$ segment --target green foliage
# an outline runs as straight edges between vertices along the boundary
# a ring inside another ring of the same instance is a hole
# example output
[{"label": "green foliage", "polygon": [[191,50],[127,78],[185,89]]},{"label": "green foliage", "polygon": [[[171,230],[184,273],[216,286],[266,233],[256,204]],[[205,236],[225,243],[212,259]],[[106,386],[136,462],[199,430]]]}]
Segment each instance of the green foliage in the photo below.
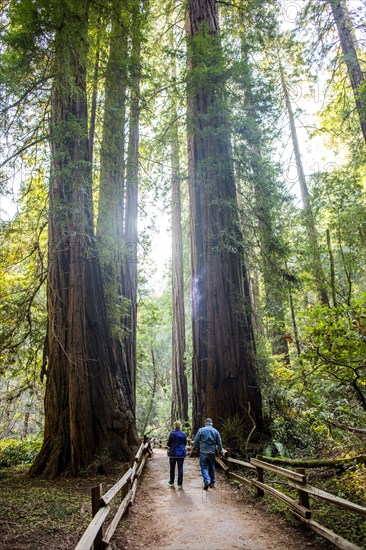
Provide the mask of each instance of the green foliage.
[{"label": "green foliage", "polygon": [[[348,511],[343,509],[341,513],[339,507],[325,502],[320,499],[312,499],[312,508],[315,520],[362,548],[366,547],[366,526],[363,518]],[[347,469],[344,473],[336,475],[326,475],[316,471],[312,472],[309,477],[309,483],[338,496],[351,501],[364,507],[366,506],[366,469],[364,464],[361,464]]]},{"label": "green foliage", "polygon": [[323,403],[327,403],[327,407],[330,418],[338,418],[346,423],[356,419],[366,412],[366,367],[365,363],[366,349],[366,301],[364,295],[353,301],[352,306],[332,308],[315,307],[310,310],[304,330],[305,339],[302,376],[309,382],[308,388],[321,392]]},{"label": "green foliage", "polygon": [[42,436],[38,435],[36,437],[32,437],[25,439],[17,440],[13,439],[3,440],[0,441],[0,467],[11,467],[23,464],[31,464],[41,449],[42,443]]},{"label": "green foliage", "polygon": [[237,414],[232,417],[227,419],[223,419],[220,423],[219,427],[224,447],[226,447],[236,452],[241,452],[245,445],[246,439],[246,426],[244,420]]},{"label": "green foliage", "polygon": [[9,3],[7,15],[8,25],[5,26],[6,30],[3,34],[2,39],[6,47],[2,49],[1,62],[2,69],[1,74],[3,83],[9,93],[9,90],[17,92],[35,83],[35,76],[40,77],[42,73],[46,68],[49,54],[50,26],[49,10],[45,10],[45,2],[41,0],[14,0]]},{"label": "green foliage", "polygon": [[[43,355],[46,332],[46,319],[47,313],[45,284],[47,265],[47,224],[45,206],[47,199],[47,190],[44,184],[42,171],[30,165],[21,186],[21,197],[18,202],[18,212],[14,219],[2,223],[0,227],[1,260],[0,265],[0,277],[2,284],[2,297],[0,308],[0,437],[19,436],[25,432],[32,433],[38,431],[42,416],[41,412],[43,399],[40,378],[43,362]],[[26,427],[24,424],[27,415]]]},{"label": "green foliage", "polygon": [[366,367],[364,359],[366,355],[366,344],[365,331],[366,311],[365,296],[353,301],[352,306],[337,307],[313,306],[304,311],[299,319],[302,352],[299,358],[292,358],[292,365],[286,365],[280,360],[274,360],[270,369],[270,379],[266,381],[264,394],[267,414],[270,419],[270,426],[272,438],[271,445],[265,450],[272,455],[285,455],[295,457],[339,456],[348,451],[355,453],[362,452],[363,443],[359,436],[330,427],[328,422],[334,420],[341,424],[365,428],[366,416]]},{"label": "green foliage", "polygon": [[147,433],[155,435],[168,432],[170,424],[171,403],[170,356],[171,350],[170,333],[167,329],[171,327],[169,294],[165,293],[160,297],[153,297],[140,303],[138,311],[137,356],[137,407],[136,414],[138,429],[141,435]]},{"label": "green foliage", "polygon": [[[307,351],[302,355],[313,365],[332,366],[332,374],[335,379],[346,380],[355,375],[357,370],[365,368],[364,361],[366,350],[365,326],[366,314],[366,295],[354,301],[353,305],[348,307],[340,307],[326,308],[322,306],[317,306],[310,309],[305,332]],[[343,375],[338,369],[344,369]]]}]

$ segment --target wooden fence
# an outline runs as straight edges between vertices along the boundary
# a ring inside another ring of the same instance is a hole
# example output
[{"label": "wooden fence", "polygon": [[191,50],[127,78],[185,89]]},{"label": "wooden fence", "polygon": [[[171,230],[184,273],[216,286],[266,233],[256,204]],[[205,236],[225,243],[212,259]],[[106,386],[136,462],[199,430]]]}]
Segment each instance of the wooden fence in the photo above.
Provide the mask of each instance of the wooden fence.
[{"label": "wooden fence", "polygon": [[[152,454],[153,441],[145,437],[138,450],[130,467],[119,481],[110,489],[104,494],[102,494],[102,484],[92,489],[92,520],[74,550],[90,550],[94,543],[94,550],[98,550],[111,548],[110,542],[119,522],[128,508],[133,502],[137,487],[137,481],[143,470],[148,456]],[[104,533],[104,523],[110,511],[109,504],[116,495],[121,492],[122,494],[122,500],[114,517]]]},{"label": "wooden fence", "polygon": [[[306,473],[303,468],[298,468],[294,471],[257,459],[251,459],[250,463],[229,457],[222,459],[217,457],[216,461],[221,466],[224,471],[226,476],[239,482],[247,487],[256,488],[258,496],[263,497],[265,492],[286,504],[291,509],[293,514],[302,524],[316,532],[317,534],[330,541],[337,547],[343,550],[362,550],[361,548],[333,532],[312,519],[312,513],[310,509],[309,495],[326,501],[349,510],[353,513],[366,517],[366,508],[307,484]],[[274,488],[270,485],[264,482],[264,471],[269,471],[287,479],[287,487],[298,490],[298,501]],[[230,465],[238,465],[256,474],[256,479],[250,479],[231,470]]]}]

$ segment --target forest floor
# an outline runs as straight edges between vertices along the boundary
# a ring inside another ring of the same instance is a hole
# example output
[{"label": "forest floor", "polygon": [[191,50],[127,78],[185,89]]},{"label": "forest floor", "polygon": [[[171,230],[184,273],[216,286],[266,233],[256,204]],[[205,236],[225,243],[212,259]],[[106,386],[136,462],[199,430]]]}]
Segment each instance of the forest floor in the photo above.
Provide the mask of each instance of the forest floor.
[{"label": "forest floor", "polygon": [[110,488],[122,474],[116,470],[104,475],[92,475],[88,474],[75,478],[63,476],[51,481],[39,478],[32,478],[28,476],[29,465],[0,468],[0,550],[70,550],[74,548],[91,520],[91,488],[101,483],[105,489]]},{"label": "forest floor", "polygon": [[[140,480],[135,500],[127,518],[123,519],[112,541],[112,549],[117,550],[207,550],[245,549],[250,550],[317,550],[334,547],[294,524],[290,526],[284,515],[270,513],[262,502],[234,484],[227,482],[219,471],[216,489],[203,490],[198,458],[185,459],[183,491],[168,486],[169,465],[165,450],[155,448],[152,458],[148,461]],[[53,481],[28,477],[28,467],[0,468],[0,550],[40,550],[53,549],[70,550],[74,548],[91,519],[90,489],[102,482],[105,490],[112,486],[122,473],[114,471],[104,475],[71,478],[61,477]],[[112,510],[111,517],[116,513]]]},{"label": "forest floor", "polygon": [[140,482],[135,501],[129,513],[129,517],[123,521],[115,536],[113,548],[117,550],[181,550],[185,549],[198,550],[224,550],[235,549],[258,550],[318,550],[325,547],[323,542],[296,526],[288,526],[283,516],[269,513],[257,499],[225,480],[219,471],[215,489],[203,490],[198,458],[186,458],[184,465],[184,479],[182,491],[168,485],[169,473],[169,462],[165,451],[161,449],[154,449],[153,457],[148,462]]}]

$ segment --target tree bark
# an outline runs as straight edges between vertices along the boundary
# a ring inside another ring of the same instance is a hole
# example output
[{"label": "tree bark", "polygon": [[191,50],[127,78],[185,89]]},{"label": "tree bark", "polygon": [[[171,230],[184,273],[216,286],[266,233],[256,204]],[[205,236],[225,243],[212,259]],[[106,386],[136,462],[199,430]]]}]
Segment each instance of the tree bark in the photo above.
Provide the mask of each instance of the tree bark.
[{"label": "tree bark", "polygon": [[[185,331],[184,283],[183,274],[183,244],[181,214],[181,190],[180,185],[181,177],[180,170],[179,135],[177,117],[177,105],[175,84],[176,80],[176,67],[174,58],[173,73],[174,84],[172,92],[172,119],[170,135],[171,139],[171,165],[172,169],[171,188],[171,197],[172,203],[171,207],[172,247],[172,415],[172,422],[177,419],[188,421],[188,400],[185,353],[186,344]],[[174,48],[173,38],[172,47]]]},{"label": "tree bark", "polygon": [[154,401],[156,397],[158,381],[157,371],[154,350],[152,345],[150,351],[151,357],[151,361],[153,369],[153,383],[152,392],[150,396],[150,400],[147,409],[142,425],[142,433],[145,434],[151,415],[153,407]]},{"label": "tree bark", "polygon": [[[131,305],[131,297],[136,295],[135,284],[129,270],[124,268],[132,261],[137,262],[129,247],[132,240],[136,243],[137,235],[130,236],[131,226],[136,225],[137,213],[137,199],[130,190],[136,184],[131,181],[131,160],[127,168],[128,183],[125,182],[126,172],[126,135],[125,131],[126,119],[126,96],[128,56],[128,36],[127,21],[130,15],[125,12],[123,0],[113,0],[109,57],[106,71],[105,104],[101,153],[101,168],[98,213],[97,238],[102,259],[103,281],[106,297],[109,322],[112,334],[112,349],[131,415],[135,415],[135,380],[136,360],[131,358],[128,342],[136,340],[136,327],[135,316],[131,312],[135,311],[135,304]],[[132,113],[130,119],[130,131],[128,155],[130,156],[130,143],[134,141],[134,123]],[[131,442],[137,441],[137,432],[131,430]],[[131,206],[132,201],[136,201],[136,206]],[[135,262],[131,269],[136,269]]]},{"label": "tree bark", "polygon": [[300,357],[301,353],[301,348],[298,334],[298,330],[293,299],[292,290],[290,284],[289,285],[289,298],[291,315],[293,327],[295,344],[296,344],[296,348],[298,357]]},{"label": "tree bark", "polygon": [[365,143],[366,145],[366,95],[364,83],[365,77],[360,65],[355,46],[355,37],[348,11],[346,1],[344,0],[331,0],[330,3],[334,20],[336,24],[343,54],[352,88],[354,95],[362,132]]},{"label": "tree bark", "polygon": [[131,98],[129,120],[129,136],[127,154],[126,187],[126,211],[124,241],[126,252],[123,257],[122,266],[122,295],[126,303],[126,311],[122,320],[124,328],[123,343],[124,362],[127,367],[125,374],[125,381],[131,397],[131,406],[135,411],[136,401],[136,340],[137,318],[137,250],[138,233],[137,231],[138,209],[139,130],[141,61],[140,59],[141,41],[140,35],[141,31],[141,15],[139,11],[139,3],[136,2],[133,9],[132,20],[132,48],[130,61],[131,69]]},{"label": "tree bark", "polygon": [[100,180],[98,206],[97,237],[100,251],[104,285],[106,289],[106,295],[109,319],[113,334],[117,334],[120,329],[121,307],[119,298],[120,288],[120,268],[123,251],[123,237],[125,198],[125,140],[127,61],[127,46],[128,34],[124,24],[122,12],[122,0],[113,0],[109,54],[105,77],[105,100],[103,118],[103,132],[100,157]]},{"label": "tree bark", "polygon": [[327,243],[329,259],[330,266],[331,284],[333,306],[337,308],[336,286],[335,269],[333,251],[332,252],[331,241],[330,231],[328,228],[326,231]]},{"label": "tree bark", "polygon": [[50,139],[51,145],[51,168],[50,179],[48,313],[48,362],[45,401],[45,426],[43,446],[31,470],[31,474],[42,474],[50,479],[66,469],[75,475],[92,463],[97,456],[103,455],[120,460],[130,460],[129,431],[134,429],[134,419],[127,407],[111,348],[101,275],[93,228],[92,178],[90,159],[87,120],[86,80],[87,44],[87,0],[55,4],[54,80],[52,94]]},{"label": "tree bark", "polygon": [[189,185],[191,222],[192,303],[193,361],[193,431],[197,430],[204,421],[205,416],[210,416],[216,424],[237,414],[248,422],[248,434],[252,426],[247,414],[249,402],[258,432],[263,428],[260,392],[255,364],[255,353],[247,272],[243,257],[242,237],[239,225],[230,140],[230,131],[226,115],[224,62],[220,40],[218,35],[219,25],[217,3],[213,0],[189,0],[188,43],[189,50],[188,123]]}]

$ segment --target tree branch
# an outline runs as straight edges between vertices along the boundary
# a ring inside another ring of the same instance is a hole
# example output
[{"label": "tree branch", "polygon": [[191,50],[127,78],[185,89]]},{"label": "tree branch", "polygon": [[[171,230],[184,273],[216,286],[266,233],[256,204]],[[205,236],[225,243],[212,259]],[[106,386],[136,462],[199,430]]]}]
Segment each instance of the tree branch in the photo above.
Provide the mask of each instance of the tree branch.
[{"label": "tree branch", "polygon": [[324,420],[324,422],[328,425],[330,425],[338,428],[344,430],[350,431],[350,432],[359,434],[366,435],[366,429],[357,428],[353,427],[331,420]]}]

